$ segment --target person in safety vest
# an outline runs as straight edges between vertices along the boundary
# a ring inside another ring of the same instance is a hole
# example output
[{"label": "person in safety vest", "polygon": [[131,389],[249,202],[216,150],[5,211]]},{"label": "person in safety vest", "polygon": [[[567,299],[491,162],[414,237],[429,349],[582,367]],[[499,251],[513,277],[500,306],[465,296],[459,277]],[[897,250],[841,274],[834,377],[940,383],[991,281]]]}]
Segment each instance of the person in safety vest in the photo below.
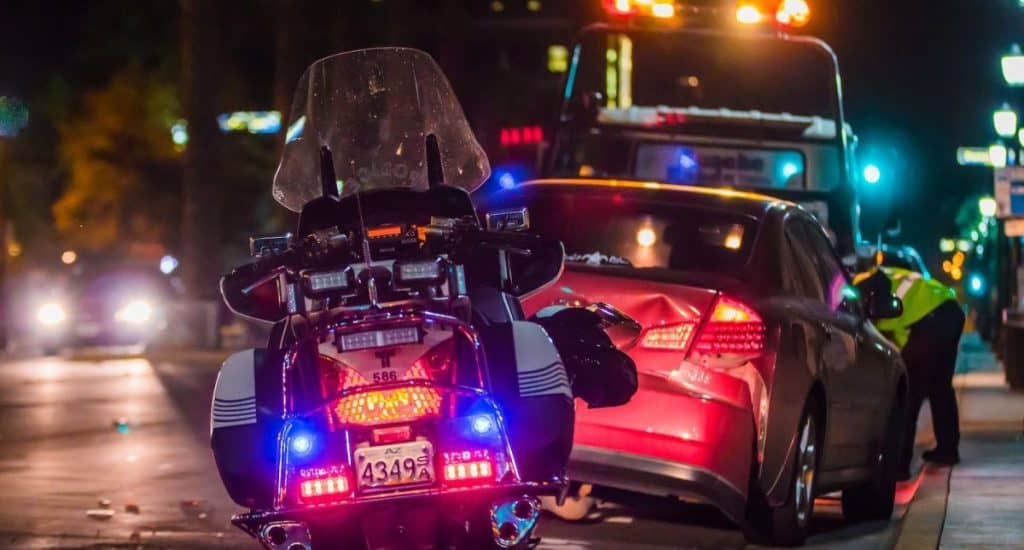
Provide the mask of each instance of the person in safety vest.
[{"label": "person in safety vest", "polygon": [[903,313],[899,317],[874,321],[876,327],[900,347],[909,376],[908,403],[903,447],[899,460],[900,479],[909,479],[918,414],[925,398],[929,399],[937,448],[924,452],[923,460],[949,466],[959,462],[958,444],[960,439],[958,408],[952,382],[965,315],[958,302],[954,290],[919,273],[905,269],[879,266],[857,275],[853,281],[863,296],[867,297],[873,293],[891,293],[903,301]]}]

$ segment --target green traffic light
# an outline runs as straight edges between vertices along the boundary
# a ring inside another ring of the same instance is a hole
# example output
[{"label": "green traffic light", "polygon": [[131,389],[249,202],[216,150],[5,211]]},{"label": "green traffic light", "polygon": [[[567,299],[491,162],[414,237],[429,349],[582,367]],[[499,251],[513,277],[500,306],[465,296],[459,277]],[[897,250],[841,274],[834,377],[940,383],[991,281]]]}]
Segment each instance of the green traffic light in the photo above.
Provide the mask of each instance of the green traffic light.
[{"label": "green traffic light", "polygon": [[881,178],[881,172],[878,166],[871,164],[865,166],[863,170],[863,177],[866,182],[870,184],[875,184],[879,182]]}]

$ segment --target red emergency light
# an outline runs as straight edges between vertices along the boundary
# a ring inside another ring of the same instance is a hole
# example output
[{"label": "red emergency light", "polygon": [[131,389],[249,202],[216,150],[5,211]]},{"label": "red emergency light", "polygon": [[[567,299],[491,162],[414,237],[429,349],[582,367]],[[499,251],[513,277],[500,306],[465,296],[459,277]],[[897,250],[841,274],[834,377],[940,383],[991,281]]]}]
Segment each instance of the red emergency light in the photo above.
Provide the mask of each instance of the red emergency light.
[{"label": "red emergency light", "polygon": [[799,28],[807,25],[811,16],[811,11],[807,0],[742,0],[737,4],[735,15],[737,23],[744,25],[758,25],[773,22],[778,26],[786,28]]},{"label": "red emergency light", "polygon": [[669,19],[675,17],[677,9],[675,0],[604,0],[603,7],[608,14],[615,16],[636,16],[651,17],[663,19]]},{"label": "red emergency light", "polygon": [[536,145],[542,143],[544,139],[543,129],[539,126],[524,126],[522,127],[516,127],[502,128],[500,134],[500,143],[502,147],[510,147],[524,145]]}]

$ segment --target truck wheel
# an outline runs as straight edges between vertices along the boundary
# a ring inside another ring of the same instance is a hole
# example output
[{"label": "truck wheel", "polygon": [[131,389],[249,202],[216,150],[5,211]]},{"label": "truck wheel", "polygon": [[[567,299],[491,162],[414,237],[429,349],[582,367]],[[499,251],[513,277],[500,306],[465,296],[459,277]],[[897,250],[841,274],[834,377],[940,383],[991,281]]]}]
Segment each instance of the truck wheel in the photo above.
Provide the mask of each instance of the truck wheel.
[{"label": "truck wheel", "polygon": [[771,507],[763,496],[752,491],[748,498],[747,518],[743,526],[744,535],[751,543],[779,546],[799,546],[804,544],[813,512],[819,459],[820,455],[818,427],[820,423],[818,418],[816,402],[812,397],[806,405],[797,434],[797,441],[792,458],[793,470],[790,480],[791,486],[786,502],[778,507]]},{"label": "truck wheel", "polygon": [[905,411],[903,406],[897,402],[892,406],[885,432],[879,460],[874,474],[869,481],[842,491],[842,509],[844,518],[851,521],[887,520],[893,515],[899,452],[903,436]]}]

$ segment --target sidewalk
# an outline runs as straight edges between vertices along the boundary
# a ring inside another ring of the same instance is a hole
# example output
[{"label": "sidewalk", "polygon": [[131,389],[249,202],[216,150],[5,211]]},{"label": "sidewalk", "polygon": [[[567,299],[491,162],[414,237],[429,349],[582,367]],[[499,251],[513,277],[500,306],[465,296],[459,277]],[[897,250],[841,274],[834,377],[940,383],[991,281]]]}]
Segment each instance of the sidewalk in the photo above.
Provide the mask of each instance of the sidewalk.
[{"label": "sidewalk", "polygon": [[962,463],[953,469],[950,477],[948,502],[940,546],[944,549],[993,547],[1024,548],[1024,438],[1022,434],[1024,415],[1024,394],[1010,392],[1004,384],[1002,371],[962,374],[956,381],[960,403],[963,440],[961,447]]},{"label": "sidewalk", "polygon": [[[926,465],[920,492],[911,505],[900,535],[898,548],[935,548],[950,549],[973,548],[1024,548],[1024,393],[1012,393],[1006,386],[1002,370],[988,349],[968,335],[962,343],[955,384],[959,402],[962,437],[960,450],[962,463],[951,469]],[[926,427],[921,427],[930,433],[930,417]],[[922,410],[922,416],[931,414]]]}]

